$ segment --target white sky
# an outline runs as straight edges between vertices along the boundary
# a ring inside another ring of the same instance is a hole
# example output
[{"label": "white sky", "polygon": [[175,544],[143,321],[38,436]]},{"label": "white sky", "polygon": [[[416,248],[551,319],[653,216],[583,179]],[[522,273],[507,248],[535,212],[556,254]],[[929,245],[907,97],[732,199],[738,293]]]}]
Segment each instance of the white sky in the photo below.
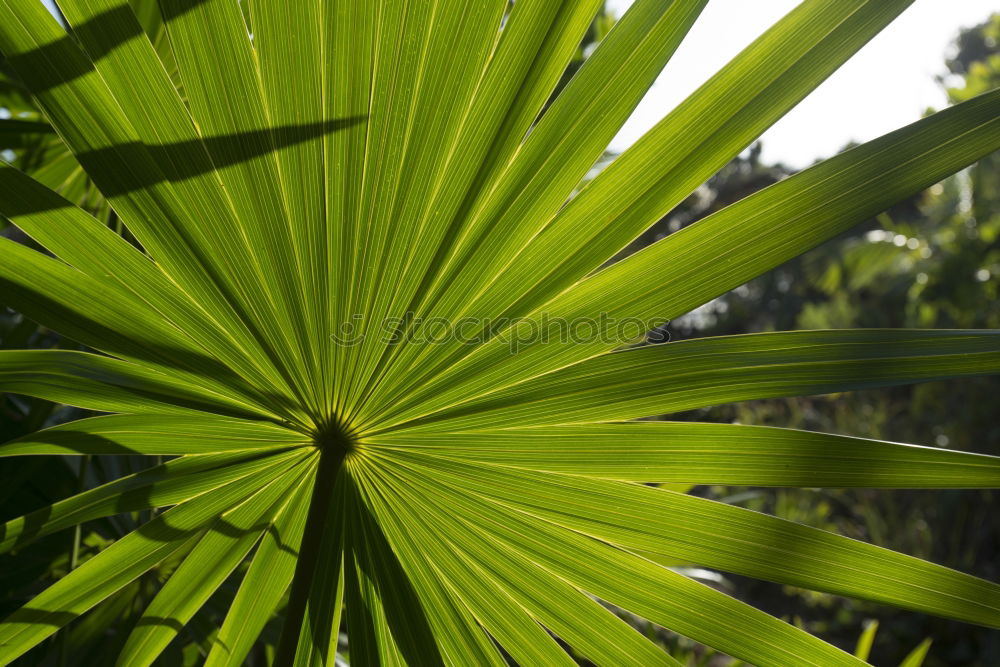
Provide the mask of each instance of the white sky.
[{"label": "white sky", "polygon": [[[942,108],[946,103],[944,94],[934,77],[945,72],[944,58],[949,46],[961,27],[976,25],[1000,8],[1000,0],[918,0],[809,96],[762,136],[764,161],[781,161],[796,168],[809,165],[817,158],[831,156],[851,140],[866,141],[920,118],[926,107]],[[798,4],[800,0],[711,0],[683,43],[612,144],[613,151],[625,149],[750,42]],[[633,0],[608,0],[608,6],[619,18]]]}]

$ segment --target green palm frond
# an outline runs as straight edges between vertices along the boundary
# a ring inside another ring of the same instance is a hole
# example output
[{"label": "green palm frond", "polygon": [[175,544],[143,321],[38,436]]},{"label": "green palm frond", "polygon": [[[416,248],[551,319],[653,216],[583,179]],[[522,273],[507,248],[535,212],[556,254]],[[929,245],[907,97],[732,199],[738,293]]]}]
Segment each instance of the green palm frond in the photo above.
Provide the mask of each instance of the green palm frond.
[{"label": "green palm frond", "polygon": [[[644,345],[643,334],[836,235],[1000,147],[1000,91],[990,91],[805,170],[609,266],[605,264],[782,116],[907,7],[912,0],[805,0],[593,179],[581,184],[691,27],[708,0],[637,0],[552,100],[602,2],[591,0],[361,0],[311,2],[160,0],[157,13],[145,1],[59,0],[71,34],[34,0],[0,0],[0,53],[29,92],[57,140],[132,236],[125,239],[43,175],[0,166],[0,212],[52,255],[0,238],[0,284],[6,304],[85,349],[0,349],[0,390],[105,413],[40,429],[0,446],[0,455],[167,456],[8,522],[0,530],[0,553],[25,552],[59,531],[126,513],[151,511],[141,525],[91,552],[0,624],[0,663],[15,661],[67,625],[69,647],[104,633],[120,665],[148,665],[177,643],[202,607],[221,604],[222,614],[185,660],[238,666],[263,642],[274,665],[335,664],[345,629],[350,664],[573,664],[580,657],[601,665],[680,664],[612,610],[621,609],[757,666],[864,664],[860,659],[676,571],[677,564],[705,567],[1000,628],[1000,585],[855,540],[657,486],[661,484],[1000,488],[1000,458],[879,441],[764,427],[634,420],[727,402],[851,390],[1000,373],[1000,331],[857,330],[782,332]],[[152,578],[156,583],[139,610],[129,602]]]}]

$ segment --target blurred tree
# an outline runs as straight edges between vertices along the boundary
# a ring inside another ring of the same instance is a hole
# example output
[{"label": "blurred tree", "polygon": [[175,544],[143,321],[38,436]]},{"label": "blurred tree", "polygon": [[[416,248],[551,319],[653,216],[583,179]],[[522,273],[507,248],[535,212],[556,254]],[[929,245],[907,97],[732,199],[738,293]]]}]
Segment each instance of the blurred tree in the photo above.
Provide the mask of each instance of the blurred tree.
[{"label": "blurred tree", "polygon": [[[671,324],[675,338],[797,328],[897,327],[1000,328],[1000,156],[992,157],[898,205],[871,221]],[[890,492],[867,490],[767,490],[715,488],[695,490],[791,519],[844,533],[996,580],[1000,579],[1000,497],[993,491]],[[1000,380],[985,378],[953,383],[818,397],[754,402],[691,413],[685,418],[788,426],[1000,454],[1000,424],[982,397],[1000,394]],[[741,580],[735,586],[736,594],[774,613],[787,616],[850,651],[865,618],[879,618],[882,627],[870,654],[874,664],[895,665],[926,636],[934,640],[926,665],[1000,665],[1000,634],[913,614],[887,612],[863,603]],[[950,74],[941,78],[953,103],[1000,86],[1000,17],[999,13],[980,25],[962,32],[946,65]],[[646,244],[788,174],[781,166],[760,165],[757,152],[750,151],[705,185],[703,191],[645,235]]]}]

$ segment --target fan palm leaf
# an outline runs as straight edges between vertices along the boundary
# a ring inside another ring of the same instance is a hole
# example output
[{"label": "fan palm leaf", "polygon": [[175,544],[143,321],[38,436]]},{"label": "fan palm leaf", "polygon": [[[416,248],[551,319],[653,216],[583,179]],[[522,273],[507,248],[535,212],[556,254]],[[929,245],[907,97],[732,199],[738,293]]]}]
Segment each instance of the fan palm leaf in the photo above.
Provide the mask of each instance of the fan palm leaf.
[{"label": "fan palm leaf", "polygon": [[[911,0],[807,0],[752,44],[592,181],[581,183],[693,24],[707,0],[637,0],[555,99],[549,100],[601,3],[596,0],[455,0],[311,2],[160,0],[164,42],[124,0],[59,0],[72,36],[36,1],[0,0],[0,49],[51,125],[140,246],[136,247],[49,187],[12,167],[0,167],[0,213],[52,253],[52,257],[0,238],[0,282],[6,304],[85,346],[87,350],[0,350],[0,390],[107,413],[43,429],[0,446],[0,456],[136,454],[175,457],[6,523],[0,551],[12,552],[56,531],[126,511],[167,508],[26,602],[0,626],[0,662],[13,661],[86,613],[113,624],[120,597],[145,573],[169,561],[165,582],[117,646],[119,664],[151,665],[234,572],[243,577],[206,649],[209,665],[241,665],[270,620],[280,617],[275,664],[334,664],[343,625],[352,664],[574,664],[569,651],[599,664],[679,664],[607,607],[617,607],[759,666],[860,664],[860,659],[667,567],[687,563],[1000,628],[1000,586],[944,567],[801,525],[654,486],[663,483],[981,488],[1000,487],[1000,458],[900,444],[753,426],[632,420],[731,401],[843,391],[1000,372],[1000,331],[786,331],[643,346],[641,335],[842,232],[1000,147],[1000,91],[988,92],[803,171],[606,268],[605,262],[737,154],[905,9]],[[571,327],[568,340],[537,335],[546,318]]]}]

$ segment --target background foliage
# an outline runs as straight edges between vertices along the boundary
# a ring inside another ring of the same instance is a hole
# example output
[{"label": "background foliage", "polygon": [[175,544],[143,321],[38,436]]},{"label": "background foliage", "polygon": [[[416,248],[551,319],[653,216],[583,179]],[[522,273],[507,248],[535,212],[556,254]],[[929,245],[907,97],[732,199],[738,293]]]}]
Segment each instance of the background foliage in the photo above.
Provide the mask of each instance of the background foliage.
[{"label": "background foliage", "polygon": [[[794,329],[869,327],[998,328],[1000,321],[1000,157],[995,153],[959,174],[897,205],[882,215],[722,297],[671,325],[676,338]],[[952,490],[895,491],[850,489],[779,490],[712,487],[695,492],[851,536],[996,580],[1000,575],[1000,499],[994,491]],[[777,425],[1000,455],[1000,422],[986,397],[1000,394],[1000,378],[983,376],[958,385],[939,383],[813,397],[755,401],[690,413],[691,419]],[[924,615],[901,612],[858,601],[744,579],[730,581],[736,595],[783,617],[796,619],[807,628],[846,648],[852,645],[866,619],[879,619],[879,629],[872,651],[873,664],[896,664],[925,637],[934,640],[925,665],[1000,665],[1000,637],[995,632]],[[690,223],[792,173],[782,165],[761,164],[758,146],[730,164],[680,209],[647,233],[644,242]],[[948,74],[940,79],[954,103],[1000,85],[1000,13],[981,23],[961,32],[943,65]]]}]

